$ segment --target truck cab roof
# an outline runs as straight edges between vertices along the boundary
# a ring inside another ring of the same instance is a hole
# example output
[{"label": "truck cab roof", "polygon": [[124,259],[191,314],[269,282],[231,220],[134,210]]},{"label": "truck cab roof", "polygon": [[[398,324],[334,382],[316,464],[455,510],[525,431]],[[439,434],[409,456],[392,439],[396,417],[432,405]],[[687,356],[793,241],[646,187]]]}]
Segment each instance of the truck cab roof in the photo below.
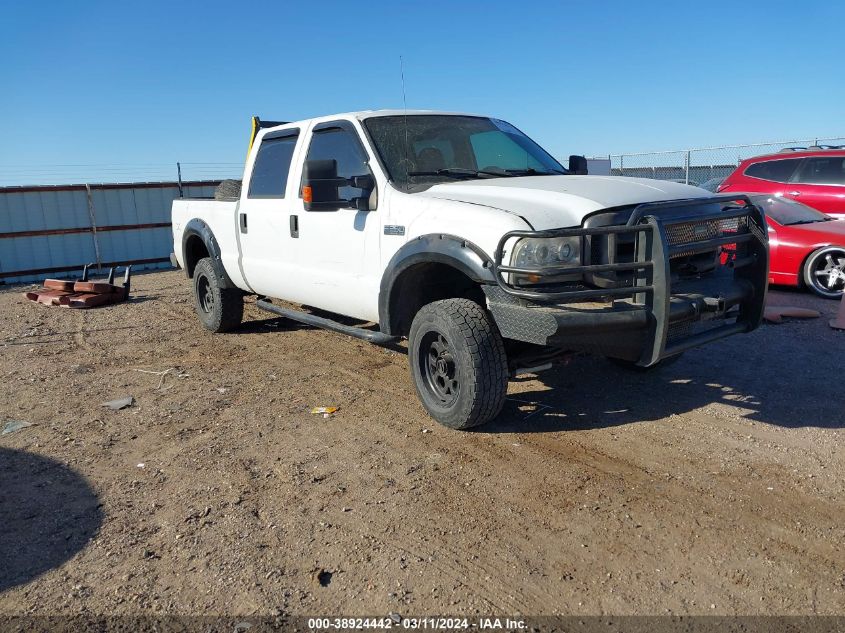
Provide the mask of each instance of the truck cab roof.
[{"label": "truck cab roof", "polygon": [[278,126],[265,128],[268,130],[281,129],[292,126],[294,127],[312,123],[319,123],[341,119],[346,120],[355,120],[362,121],[372,118],[394,116],[433,115],[444,116],[454,116],[487,117],[487,115],[472,113],[433,110],[413,109],[406,110],[402,109],[380,109],[378,110],[370,110],[356,111],[326,115],[289,122]]},{"label": "truck cab roof", "polygon": [[252,129],[249,144],[250,152],[256,140],[272,132],[295,128],[317,125],[322,123],[341,120],[362,122],[366,120],[381,117],[426,115],[449,116],[457,116],[487,118],[486,115],[430,110],[382,109],[378,110],[368,110],[339,113],[283,122],[268,120],[263,120],[257,116],[252,116]]}]

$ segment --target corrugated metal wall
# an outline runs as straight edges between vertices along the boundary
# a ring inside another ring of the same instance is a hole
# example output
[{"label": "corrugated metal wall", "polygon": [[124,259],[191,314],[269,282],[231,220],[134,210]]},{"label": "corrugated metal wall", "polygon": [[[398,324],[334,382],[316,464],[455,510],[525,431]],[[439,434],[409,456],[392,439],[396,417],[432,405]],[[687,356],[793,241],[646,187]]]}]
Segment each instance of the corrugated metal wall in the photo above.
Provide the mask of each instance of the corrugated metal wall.
[{"label": "corrugated metal wall", "polygon": [[[47,277],[72,277],[79,274],[83,265],[98,262],[104,266],[133,264],[133,270],[170,267],[169,255],[172,251],[170,213],[172,200],[180,196],[177,183],[134,183],[111,185],[83,185],[0,188],[0,284],[37,281]],[[185,197],[212,197],[217,181],[182,183]]]}]

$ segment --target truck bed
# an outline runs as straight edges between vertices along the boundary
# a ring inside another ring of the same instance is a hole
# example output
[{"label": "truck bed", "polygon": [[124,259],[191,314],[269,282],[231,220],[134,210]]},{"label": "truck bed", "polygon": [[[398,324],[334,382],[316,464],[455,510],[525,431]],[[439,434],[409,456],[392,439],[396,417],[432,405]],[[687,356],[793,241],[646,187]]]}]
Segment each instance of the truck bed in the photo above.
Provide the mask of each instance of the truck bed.
[{"label": "truck bed", "polygon": [[209,227],[220,248],[221,259],[228,274],[237,286],[245,288],[247,284],[240,274],[239,259],[237,215],[238,200],[216,200],[212,198],[181,198],[174,201],[172,207],[172,226],[174,241],[174,252],[179,265],[184,268],[184,249],[178,246],[182,244],[183,234],[187,223],[192,220],[203,222]]}]

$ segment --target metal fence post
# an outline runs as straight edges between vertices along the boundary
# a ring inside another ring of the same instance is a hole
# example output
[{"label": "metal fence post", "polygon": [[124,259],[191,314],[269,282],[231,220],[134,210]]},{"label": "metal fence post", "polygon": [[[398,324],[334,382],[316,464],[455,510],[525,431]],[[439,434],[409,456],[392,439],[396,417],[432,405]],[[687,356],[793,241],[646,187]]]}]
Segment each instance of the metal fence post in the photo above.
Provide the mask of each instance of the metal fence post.
[{"label": "metal fence post", "polygon": [[689,184],[690,160],[691,155],[691,151],[687,150],[685,157],[685,184]]},{"label": "metal fence post", "polygon": [[177,162],[177,169],[178,185],[179,197],[181,198],[185,197],[183,195],[182,181],[181,168],[180,162]]},{"label": "metal fence post", "polygon": [[85,184],[85,187],[87,195],[88,208],[91,225],[91,230],[95,254],[98,273],[101,272],[101,258],[97,232],[95,209],[91,190],[89,184]]},{"label": "metal fence post", "polygon": [[620,176],[624,176],[624,154],[620,154]]}]

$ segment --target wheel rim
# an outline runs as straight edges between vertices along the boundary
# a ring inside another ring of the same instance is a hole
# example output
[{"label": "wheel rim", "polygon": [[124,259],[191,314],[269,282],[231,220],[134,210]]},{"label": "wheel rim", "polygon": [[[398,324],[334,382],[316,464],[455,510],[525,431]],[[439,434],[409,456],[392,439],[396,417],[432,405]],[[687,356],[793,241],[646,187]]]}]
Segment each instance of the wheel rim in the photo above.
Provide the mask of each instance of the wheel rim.
[{"label": "wheel rim", "polygon": [[452,348],[446,338],[438,332],[433,331],[426,334],[421,341],[418,349],[420,370],[424,378],[424,385],[431,396],[444,408],[452,406],[458,398],[460,387],[455,359]]},{"label": "wheel rim", "polygon": [[197,281],[197,296],[199,305],[203,312],[207,314],[212,313],[215,303],[213,289],[207,277],[203,275],[200,275]]},{"label": "wheel rim", "polygon": [[821,254],[815,260],[812,268],[810,280],[816,289],[822,293],[832,295],[841,294],[845,288],[845,250],[837,249],[832,249]]}]

